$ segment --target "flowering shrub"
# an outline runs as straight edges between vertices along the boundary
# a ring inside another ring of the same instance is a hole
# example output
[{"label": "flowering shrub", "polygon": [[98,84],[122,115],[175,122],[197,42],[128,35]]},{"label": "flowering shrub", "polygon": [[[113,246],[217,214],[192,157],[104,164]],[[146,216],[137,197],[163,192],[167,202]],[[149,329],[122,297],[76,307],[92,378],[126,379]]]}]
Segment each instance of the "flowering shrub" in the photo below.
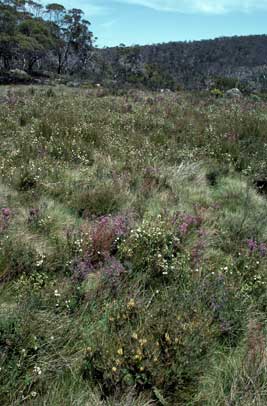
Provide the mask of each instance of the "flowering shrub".
[{"label": "flowering shrub", "polygon": [[265,257],[267,254],[267,244],[262,242],[260,243],[252,239],[248,239],[250,240],[247,240],[247,246],[251,255],[254,254],[254,255],[257,254],[262,257]]},{"label": "flowering shrub", "polygon": [[94,268],[90,257],[86,257],[78,259],[77,259],[72,262],[72,269],[73,279],[74,281],[79,283],[84,281],[89,274],[94,271]]},{"label": "flowering shrub", "polygon": [[100,269],[102,274],[110,281],[115,279],[126,271],[125,270],[121,263],[113,256],[115,254],[120,241],[127,232],[129,224],[129,218],[123,215],[113,216],[109,215],[107,216],[103,216],[96,220],[91,227],[87,228],[88,225],[82,227],[80,236],[75,238],[74,239],[74,249],[76,246],[76,257],[72,262],[72,271],[74,279],[78,282],[83,282],[90,273],[98,271]]},{"label": "flowering shrub", "polygon": [[0,233],[4,231],[8,228],[10,222],[11,214],[11,209],[9,208],[2,208],[1,212],[0,221]]},{"label": "flowering shrub", "polygon": [[84,377],[94,382],[101,383],[104,392],[110,393],[120,388],[124,389],[134,384],[139,391],[156,387],[160,387],[164,395],[173,390],[178,392],[180,387],[186,387],[190,379],[197,374],[198,368],[194,361],[208,351],[209,343],[217,334],[217,330],[211,324],[211,317],[208,313],[195,315],[192,313],[193,305],[187,296],[182,294],[182,300],[176,301],[177,290],[170,287],[167,291],[163,289],[154,294],[150,300],[146,297],[130,296],[115,300],[107,306],[104,317],[108,317],[109,323],[108,327],[97,326],[95,334],[90,337],[90,345],[86,350],[83,366],[83,373]]},{"label": "flowering shrub", "polygon": [[109,215],[107,216],[102,216],[94,222],[90,234],[91,241],[92,247],[92,256],[95,258],[99,258],[99,255],[105,256],[111,254],[115,252],[118,244],[121,239],[127,232],[129,225],[130,218],[122,215],[113,216]]},{"label": "flowering shrub", "polygon": [[183,237],[187,235],[192,229],[192,228],[197,227],[201,224],[202,220],[203,219],[199,216],[194,215],[190,215],[182,213],[178,216],[179,222],[179,230],[181,237]]},{"label": "flowering shrub", "polygon": [[141,272],[152,278],[158,276],[166,277],[168,274],[173,272],[176,267],[177,260],[177,256],[179,252],[180,244],[180,240],[174,231],[170,222],[164,220],[160,217],[151,221],[144,220],[140,227],[132,230],[129,236],[122,243],[119,249],[120,255],[124,260],[130,261],[133,271]]},{"label": "flowering shrub", "polygon": [[119,261],[114,257],[107,257],[103,265],[102,269],[101,269],[106,278],[110,281],[111,280],[115,280],[126,272],[125,268],[124,267],[120,261]]}]

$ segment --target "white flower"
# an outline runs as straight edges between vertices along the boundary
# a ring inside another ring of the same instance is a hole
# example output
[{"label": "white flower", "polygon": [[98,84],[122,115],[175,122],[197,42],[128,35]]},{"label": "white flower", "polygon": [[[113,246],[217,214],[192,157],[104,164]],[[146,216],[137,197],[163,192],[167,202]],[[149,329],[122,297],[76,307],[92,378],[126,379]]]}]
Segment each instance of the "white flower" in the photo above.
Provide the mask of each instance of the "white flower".
[{"label": "white flower", "polygon": [[39,366],[35,366],[33,370],[35,374],[36,373],[37,375],[41,375],[42,373],[41,368]]}]

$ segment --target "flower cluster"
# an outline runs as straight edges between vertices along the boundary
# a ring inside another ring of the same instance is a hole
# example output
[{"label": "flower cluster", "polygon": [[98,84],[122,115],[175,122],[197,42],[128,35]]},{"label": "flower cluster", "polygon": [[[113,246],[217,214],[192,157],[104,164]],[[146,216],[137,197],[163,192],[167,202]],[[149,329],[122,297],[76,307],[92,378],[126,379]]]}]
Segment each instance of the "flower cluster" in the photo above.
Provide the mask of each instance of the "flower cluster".
[{"label": "flower cluster", "polygon": [[185,214],[181,214],[179,217],[179,218],[181,222],[179,225],[179,231],[181,236],[186,236],[189,232],[191,230],[192,226],[198,226],[201,224],[202,220],[200,216],[197,216]]},{"label": "flower cluster", "polygon": [[153,222],[145,220],[138,228],[131,230],[130,236],[124,241],[120,247],[120,252],[125,259],[130,260],[134,268],[143,272],[146,271],[147,273],[152,272],[152,274],[167,275],[176,268],[177,256],[179,249],[180,241],[173,231],[172,226],[160,216]]},{"label": "flower cluster", "polygon": [[260,243],[252,239],[248,239],[247,241],[247,245],[250,254],[254,254],[256,253],[260,255],[261,257],[265,257],[267,254],[267,244],[262,242],[260,242]]},{"label": "flower cluster", "polygon": [[0,232],[6,230],[9,224],[11,216],[11,209],[9,208],[3,208],[1,209],[0,226]]},{"label": "flower cluster", "polygon": [[93,226],[91,233],[92,249],[93,255],[97,255],[104,254],[104,255],[111,254],[116,248],[116,246],[121,237],[127,232],[128,226],[128,221],[127,217],[120,215],[114,216],[106,215],[108,216],[103,216],[98,219]]},{"label": "flower cluster", "polygon": [[119,261],[114,257],[107,257],[102,269],[103,273],[110,279],[116,278],[120,276],[126,272],[125,268],[124,267],[120,261]]},{"label": "flower cluster", "polygon": [[75,260],[72,265],[73,280],[78,283],[83,282],[90,273],[94,271],[94,269],[91,258],[88,256],[83,257],[85,258],[77,259]]}]

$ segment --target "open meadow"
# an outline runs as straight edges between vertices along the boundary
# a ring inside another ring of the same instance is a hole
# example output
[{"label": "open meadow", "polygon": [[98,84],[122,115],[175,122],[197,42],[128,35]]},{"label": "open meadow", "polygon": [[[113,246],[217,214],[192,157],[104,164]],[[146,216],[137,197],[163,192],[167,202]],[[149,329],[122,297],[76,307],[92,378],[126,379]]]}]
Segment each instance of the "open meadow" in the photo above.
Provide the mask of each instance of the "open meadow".
[{"label": "open meadow", "polygon": [[69,88],[61,85],[0,87],[0,405],[103,406],[195,405],[212,406],[263,406],[267,404],[267,100],[264,96],[247,96],[233,99],[207,93],[172,92],[166,93],[131,91],[112,94],[104,89]]}]

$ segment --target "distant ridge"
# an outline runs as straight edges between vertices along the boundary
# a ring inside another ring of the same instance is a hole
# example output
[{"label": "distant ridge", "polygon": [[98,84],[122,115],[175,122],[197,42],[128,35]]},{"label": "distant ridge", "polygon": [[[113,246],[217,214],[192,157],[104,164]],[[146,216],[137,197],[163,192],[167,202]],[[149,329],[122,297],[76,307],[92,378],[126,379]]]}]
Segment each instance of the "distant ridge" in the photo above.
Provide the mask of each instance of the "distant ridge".
[{"label": "distant ridge", "polygon": [[[115,78],[120,82],[125,81],[138,84],[147,78],[148,83],[156,69],[159,82],[170,87],[180,86],[189,89],[203,88],[210,86],[210,82],[216,78],[231,78],[245,84],[251,88],[260,89],[267,89],[267,35],[252,35],[248,36],[223,37],[214,39],[185,42],[173,42],[151,45],[120,46],[100,49],[97,51],[102,60],[102,74],[106,77]],[[158,77],[162,75],[162,80]]]}]

